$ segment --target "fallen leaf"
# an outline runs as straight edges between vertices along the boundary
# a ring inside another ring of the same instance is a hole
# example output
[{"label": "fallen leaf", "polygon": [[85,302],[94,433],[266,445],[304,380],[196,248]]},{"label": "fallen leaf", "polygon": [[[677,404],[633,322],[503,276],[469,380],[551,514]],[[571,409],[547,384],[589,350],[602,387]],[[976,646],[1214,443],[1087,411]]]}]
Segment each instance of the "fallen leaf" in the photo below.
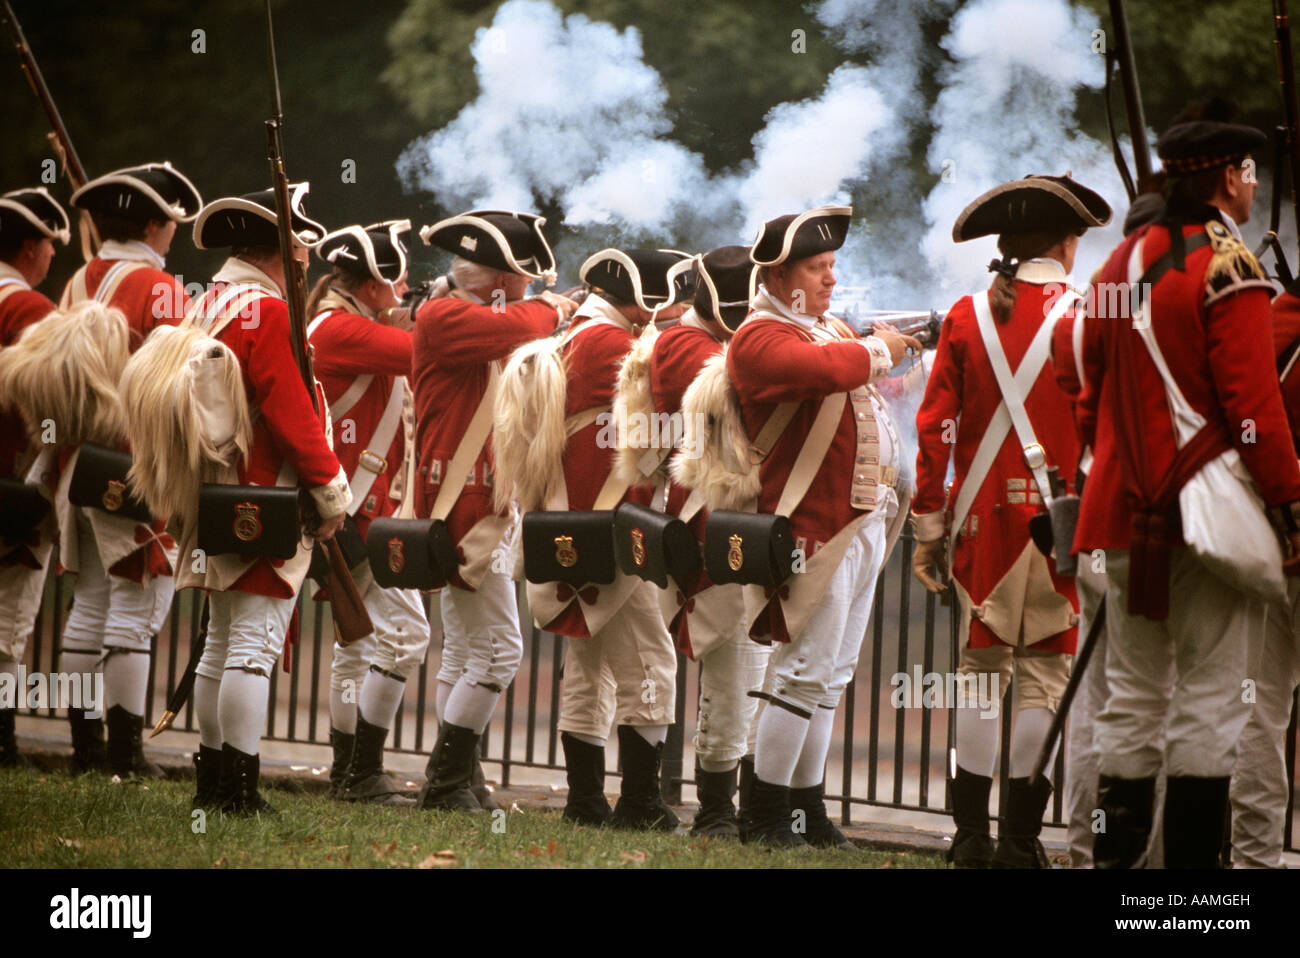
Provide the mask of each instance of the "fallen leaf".
[{"label": "fallen leaf", "polygon": [[646,861],[647,856],[646,852],[639,850],[634,850],[630,852],[620,852],[620,858],[631,863],[642,863]]},{"label": "fallen leaf", "polygon": [[416,867],[420,869],[427,869],[447,867],[454,867],[457,863],[457,857],[454,851],[448,850],[443,850],[430,855],[420,862]]},{"label": "fallen leaf", "polygon": [[557,846],[557,842],[553,839],[548,841],[547,852],[548,856],[555,857]]},{"label": "fallen leaf", "polygon": [[894,863],[893,859],[887,859],[881,866],[881,868],[894,868]]},{"label": "fallen leaf", "polygon": [[229,864],[229,860],[227,856],[222,856],[213,863],[213,867],[223,867]]},{"label": "fallen leaf", "polygon": [[55,840],[60,846],[77,849],[81,849],[83,846],[81,842],[77,840],[59,837]]}]

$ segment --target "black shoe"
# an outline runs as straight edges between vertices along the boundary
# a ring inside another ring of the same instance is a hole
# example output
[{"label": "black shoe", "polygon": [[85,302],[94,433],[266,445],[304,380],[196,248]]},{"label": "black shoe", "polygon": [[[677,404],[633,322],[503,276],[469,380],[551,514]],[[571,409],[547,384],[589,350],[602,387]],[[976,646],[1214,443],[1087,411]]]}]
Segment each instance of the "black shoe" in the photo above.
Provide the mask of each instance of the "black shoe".
[{"label": "black shoe", "polygon": [[749,840],[774,849],[804,848],[809,847],[804,835],[794,830],[794,822],[791,812],[791,791],[789,787],[766,783],[754,775],[751,800],[752,818]]},{"label": "black shoe", "polygon": [[2,709],[0,713],[0,767],[7,768],[25,767],[28,763],[26,758],[20,754],[16,741],[15,731],[16,709]]},{"label": "black shoe", "polygon": [[601,826],[606,824],[612,814],[612,810],[604,794],[605,768],[605,750],[603,746],[593,746],[564,731],[561,735],[561,744],[564,749],[568,795],[563,815],[564,820],[577,825]]},{"label": "black shoe", "polygon": [[1131,869],[1144,867],[1152,823],[1156,779],[1152,777],[1140,779],[1125,779],[1100,775],[1098,787],[1098,806],[1102,814],[1101,829],[1095,837],[1093,858],[1095,869]]},{"label": "black shoe", "polygon": [[108,770],[110,775],[115,775],[123,779],[134,777],[141,778],[163,779],[167,776],[162,769],[144,756],[142,744],[143,717],[129,712],[124,706],[116,705],[107,710],[106,719],[108,733],[107,750]]},{"label": "black shoe", "polygon": [[481,766],[479,749],[475,749],[473,760],[473,772],[470,784],[470,788],[481,808],[489,812],[500,810],[501,806],[494,800],[491,788],[487,785],[485,776]]},{"label": "black shoe", "polygon": [[243,753],[227,743],[222,746],[219,791],[220,810],[225,813],[244,816],[263,814],[274,814],[275,810],[260,794],[257,789],[260,777],[260,760],[258,755]]},{"label": "black shoe", "polygon": [[1185,776],[1171,776],[1167,778],[1164,811],[1164,868],[1169,869],[1217,869],[1221,867],[1221,850],[1226,811],[1229,803],[1229,778],[1212,778]]},{"label": "black shoe", "polygon": [[993,778],[972,773],[958,765],[955,778],[951,781],[954,822],[957,828],[946,857],[954,868],[991,868],[996,850],[990,834],[989,799]]},{"label": "black shoe", "polygon": [[473,772],[473,754],[481,737],[471,729],[444,722],[440,726],[438,739],[426,768],[426,781],[419,792],[418,803],[421,808],[454,810],[475,813],[483,811],[469,786]]},{"label": "black shoe", "polygon": [[383,770],[383,755],[388,729],[372,725],[358,714],[355,735],[349,737],[355,741],[349,766],[337,797],[344,801],[362,801],[374,804],[410,806],[415,803],[414,796],[408,794]]},{"label": "black shoe", "polygon": [[726,772],[711,772],[703,770],[697,763],[695,775],[697,795],[700,806],[691,828],[691,835],[699,836],[739,838],[739,828],[733,801],[737,788],[738,769],[734,767]]},{"label": "black shoe", "polygon": [[660,791],[660,763],[663,744],[651,745],[633,726],[619,725],[618,732],[622,777],[620,797],[608,822],[610,827],[642,830],[675,831],[681,823],[671,808],[663,801]]},{"label": "black shoe", "polygon": [[330,784],[327,794],[330,798],[339,799],[345,782],[355,746],[355,735],[351,733],[345,733],[331,726],[330,733],[330,742],[333,754],[333,759],[329,772],[329,780]]},{"label": "black shoe", "polygon": [[818,848],[856,851],[857,847],[836,827],[827,814],[824,801],[824,782],[815,786],[790,790],[790,802],[792,814],[803,810],[805,830],[804,838],[807,843]]},{"label": "black shoe", "polygon": [[196,793],[192,801],[192,808],[215,808],[219,803],[220,797],[222,750],[200,744],[198,752],[194,753],[193,760],[195,766],[196,786]]},{"label": "black shoe", "polygon": [[1010,779],[1006,820],[1000,828],[996,852],[992,864],[993,868],[1028,869],[1050,868],[1050,863],[1039,838],[1044,813],[1052,791],[1051,781],[1041,775],[1032,785],[1028,777]]},{"label": "black shoe", "polygon": [[70,771],[75,774],[104,771],[107,765],[103,718],[87,718],[83,709],[68,708],[68,712],[73,750],[73,754],[70,764]]},{"label": "black shoe", "polygon": [[741,758],[739,765],[738,811],[737,820],[739,837],[742,843],[748,843],[752,829],[752,798],[753,784],[755,777],[753,755],[747,755]]}]

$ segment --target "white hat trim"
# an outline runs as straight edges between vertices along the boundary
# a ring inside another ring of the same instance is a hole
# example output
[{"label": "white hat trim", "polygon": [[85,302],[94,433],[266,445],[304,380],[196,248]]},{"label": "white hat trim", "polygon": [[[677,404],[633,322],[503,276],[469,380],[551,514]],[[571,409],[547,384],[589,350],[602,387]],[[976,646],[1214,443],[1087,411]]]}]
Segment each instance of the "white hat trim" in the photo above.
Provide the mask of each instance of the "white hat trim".
[{"label": "white hat trim", "polygon": [[[0,196],[0,207],[13,210],[33,225],[47,238],[60,240],[65,246],[70,242],[70,224],[66,213],[44,187],[39,187],[12,191]],[[30,193],[38,193],[51,203],[54,210],[56,210],[63,224],[61,228],[52,231],[47,223],[39,218],[23,204],[9,198]]]},{"label": "white hat trim", "polygon": [[[119,183],[130,186],[146,196],[163,212],[171,219],[179,223],[194,221],[202,211],[203,206],[201,196],[190,180],[177,170],[168,161],[160,164],[154,163],[114,171],[89,181],[73,194],[70,201],[74,207],[81,196],[93,188],[109,184]],[[139,170],[163,169],[174,175],[190,189],[201,208],[193,214],[185,215],[184,207],[179,204],[170,204],[148,184],[129,174]]]},{"label": "white hat trim", "polygon": [[[431,236],[440,230],[459,225],[471,225],[488,233],[495,241],[513,271],[518,274],[533,280],[543,279],[547,287],[554,286],[558,276],[554,268],[535,272],[525,269],[516,258],[504,234],[491,222],[473,213],[465,213],[450,217],[420,229],[419,235],[424,245],[431,245]],[[544,217],[537,217],[533,221],[532,226],[546,248],[550,248],[540,228],[546,221]]]}]

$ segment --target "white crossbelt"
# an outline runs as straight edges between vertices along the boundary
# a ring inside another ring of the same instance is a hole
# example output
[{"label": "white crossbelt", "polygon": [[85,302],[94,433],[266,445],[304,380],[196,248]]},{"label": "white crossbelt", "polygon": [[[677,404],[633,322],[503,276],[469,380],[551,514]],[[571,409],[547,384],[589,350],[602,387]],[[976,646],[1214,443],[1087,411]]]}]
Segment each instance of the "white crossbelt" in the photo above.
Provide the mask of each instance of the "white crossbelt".
[{"label": "white crossbelt", "polygon": [[[393,388],[380,420],[365,448],[360,455],[357,466],[349,477],[352,499],[348,508],[348,515],[355,515],[377,478],[388,470],[386,456],[401,425],[402,408],[406,387],[405,377],[394,377]],[[331,416],[342,416],[346,410],[338,413],[331,404]]]},{"label": "white crossbelt", "polygon": [[950,549],[957,537],[1013,423],[1045,505],[1051,502],[1044,451],[1035,439],[1032,427],[1024,407],[1024,400],[1049,358],[1052,330],[1062,315],[1082,297],[1075,290],[1068,290],[1060,296],[1034,336],[1013,377],[997,334],[987,293],[972,296],[979,329],[992,365],[1002,398],[984,433],[955,503],[949,541]]}]

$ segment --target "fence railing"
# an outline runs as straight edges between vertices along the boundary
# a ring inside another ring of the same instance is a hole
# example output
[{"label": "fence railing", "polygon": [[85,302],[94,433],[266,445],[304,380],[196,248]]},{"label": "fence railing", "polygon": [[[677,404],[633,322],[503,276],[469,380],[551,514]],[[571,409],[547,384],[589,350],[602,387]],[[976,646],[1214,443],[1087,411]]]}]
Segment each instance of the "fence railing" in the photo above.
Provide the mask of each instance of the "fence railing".
[{"label": "fence railing", "polygon": [[[841,803],[841,821],[890,818],[890,812],[951,814],[947,783],[955,732],[953,708],[894,707],[893,676],[956,672],[958,633],[951,607],[914,583],[910,570],[913,543],[906,532],[881,576],[856,675],[837,714],[826,776],[828,800]],[[524,627],[524,657],[516,678],[504,694],[482,743],[484,761],[499,766],[502,786],[508,786],[515,768],[564,770],[557,726],[565,639],[531,628],[521,591],[521,621]],[[328,607],[303,596],[299,602],[300,641],[290,652],[292,671],[277,667],[271,679],[266,737],[276,741],[329,745],[329,671],[333,632]],[[201,593],[178,592],[167,620],[154,642],[145,719],[147,728],[160,715],[188,660],[191,640],[199,631]],[[429,753],[438,734],[434,702],[441,629],[436,596],[425,598],[435,633],[428,658],[409,683],[387,745],[392,752]],[[691,742],[698,695],[698,670],[679,655],[675,722],[664,749],[663,780],[666,799],[680,802],[682,785],[693,785],[694,754]],[[51,574],[29,652],[32,671],[57,672],[59,638],[72,592],[70,577]],[[1005,808],[1013,688],[1007,688],[999,705],[1002,729],[998,818]],[[1065,743],[1061,744],[1052,778],[1058,785],[1048,809],[1048,824],[1063,824]],[[1287,767],[1293,787],[1296,746],[1295,710],[1287,737]],[[192,700],[172,727],[197,732]],[[1293,807],[1288,801],[1284,846],[1293,851]],[[53,720],[60,717],[52,708],[27,713]],[[304,596],[314,591],[309,581]]]}]

